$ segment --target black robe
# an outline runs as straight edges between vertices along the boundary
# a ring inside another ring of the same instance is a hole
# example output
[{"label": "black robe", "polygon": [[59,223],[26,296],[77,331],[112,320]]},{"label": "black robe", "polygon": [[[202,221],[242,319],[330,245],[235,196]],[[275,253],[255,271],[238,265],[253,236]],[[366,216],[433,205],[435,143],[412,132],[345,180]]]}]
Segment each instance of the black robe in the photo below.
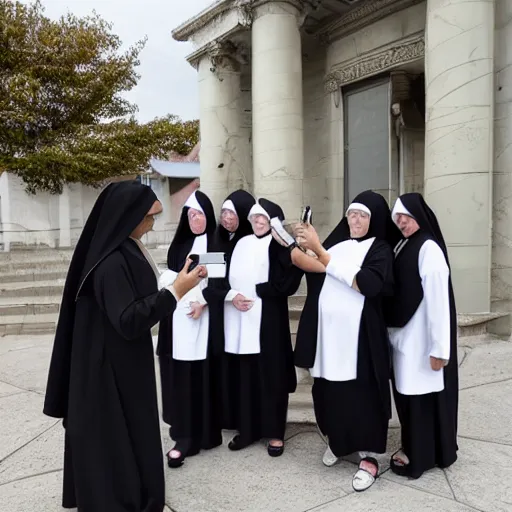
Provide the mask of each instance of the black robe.
[{"label": "black robe", "polygon": [[[262,300],[262,309],[260,327],[260,354],[230,354],[233,364],[232,382],[235,383],[230,394],[233,428],[239,431],[241,444],[249,444],[263,438],[284,440],[286,425],[289,395],[296,390],[297,380],[294,364],[289,321],[288,297],[296,292],[300,284],[302,274],[292,263],[289,249],[283,247],[272,239],[268,248],[269,268],[268,281],[256,286],[256,293]],[[278,217],[283,221],[284,215],[280,207],[273,203],[261,198],[259,202],[271,217]]]},{"label": "black robe", "polygon": [[[383,297],[392,293],[393,278],[392,273],[392,252],[388,240],[397,230],[392,226],[389,209],[383,197],[375,193],[367,191],[356,197],[353,202],[365,204],[372,213],[369,231],[360,241],[376,237],[369,250],[356,277],[357,284],[365,300],[361,316],[358,341],[357,379],[347,381],[330,381],[324,378],[315,378],[312,391],[316,419],[321,432],[328,437],[331,450],[338,457],[361,451],[379,453],[386,452],[388,424],[391,413],[390,393],[389,389],[390,367],[389,341],[382,306]],[[317,346],[319,300],[326,274],[307,274],[308,294],[299,324],[295,352],[295,366],[307,369],[314,368]],[[327,249],[351,238],[346,216],[326,240],[323,246]],[[344,332],[339,332],[341,341]]]},{"label": "black robe", "polygon": [[224,313],[225,299],[230,287],[228,279],[229,265],[234,248],[240,239],[252,233],[252,228],[248,218],[251,207],[255,204],[255,200],[251,194],[243,190],[237,190],[229,195],[225,201],[232,201],[240,223],[235,233],[231,234],[219,223],[214,236],[213,248],[214,252],[223,252],[226,256],[227,273],[225,278],[208,279],[208,285],[203,291],[203,295],[208,304],[210,314],[209,321],[209,342],[217,369],[215,386],[221,386],[217,390],[217,396],[222,397],[217,402],[216,414],[220,416],[222,428],[231,430],[235,429],[236,424],[234,403],[236,399],[233,394],[236,389],[236,381],[238,373],[237,362],[233,359],[233,355],[224,352]]},{"label": "black robe", "polygon": [[[457,459],[458,383],[457,318],[451,276],[448,283],[449,291],[450,317],[450,359],[448,365],[444,367],[444,390],[422,395],[404,395],[398,392],[393,380],[393,390],[397,411],[402,429],[402,448],[411,463],[402,472],[412,478],[419,478],[424,472],[437,466],[443,468],[450,467]],[[411,193],[399,197],[403,204],[416,220],[421,230],[413,234],[397,255],[394,262],[394,268],[396,283],[394,296],[386,301],[386,314],[387,322],[390,327],[404,327],[415,313],[423,298],[423,291],[418,266],[419,253],[424,243],[429,239],[437,243],[443,252],[448,267],[450,267],[447,248],[435,215],[425,202],[421,194]]]},{"label": "black robe", "polygon": [[52,357],[43,413],[53,417],[63,417],[66,426],[65,445],[63,507],[68,508],[78,507],[79,512],[161,512],[164,507],[165,490],[151,328],[175,307],[176,301],[168,290],[158,290],[154,272],[135,242],[128,237],[151,207],[156,197],[149,188],[134,182],[121,182],[109,186],[100,196],[90,215],[74,253],[66,283]]},{"label": "black robe", "polygon": [[[190,361],[177,360],[172,357],[173,345],[172,315],[170,315],[159,325],[157,352],[159,360],[162,393],[163,419],[170,427],[170,437],[180,445],[176,448],[188,455],[194,455],[201,449],[209,449],[222,444],[221,421],[218,411],[221,401],[221,387],[218,366],[214,360],[213,343],[208,343],[206,360]],[[184,206],[176,233],[168,251],[167,262],[169,270],[178,272],[182,269],[197,237],[190,230],[188,218],[188,207]],[[204,193],[196,190],[195,195],[206,217],[207,252],[214,252],[215,215],[211,201]],[[213,318],[210,312],[209,319]]]}]

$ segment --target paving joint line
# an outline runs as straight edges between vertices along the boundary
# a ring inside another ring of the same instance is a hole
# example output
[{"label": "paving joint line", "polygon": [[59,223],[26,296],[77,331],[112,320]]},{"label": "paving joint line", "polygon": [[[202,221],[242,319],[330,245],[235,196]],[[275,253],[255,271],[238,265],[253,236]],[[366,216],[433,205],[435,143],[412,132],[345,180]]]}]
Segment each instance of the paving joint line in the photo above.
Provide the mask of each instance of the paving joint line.
[{"label": "paving joint line", "polygon": [[21,446],[17,448],[12,452],[7,455],[1,459],[0,460],[0,464],[1,464],[11,457],[16,453],[24,448],[39,438],[53,428],[59,423],[61,422],[61,420],[57,420],[51,425]]},{"label": "paving joint line", "polygon": [[34,474],[20,477],[14,479],[6,482],[0,483],[0,487],[10,484],[25,480],[32,478],[34,478],[58,472],[63,471],[63,468],[59,468],[57,469],[49,470]]},{"label": "paving joint line", "polygon": [[467,503],[456,499],[452,500],[448,498],[429,491],[423,488],[420,488],[406,483],[393,480],[387,480],[397,484],[417,491],[423,493],[443,499],[451,501],[455,501],[455,502],[468,507],[476,512],[487,512]]},{"label": "paving joint line", "polygon": [[512,377],[508,378],[485,383],[478,384],[466,387],[459,387],[459,391],[464,391],[477,388],[494,384],[506,383],[507,382],[512,381]]}]

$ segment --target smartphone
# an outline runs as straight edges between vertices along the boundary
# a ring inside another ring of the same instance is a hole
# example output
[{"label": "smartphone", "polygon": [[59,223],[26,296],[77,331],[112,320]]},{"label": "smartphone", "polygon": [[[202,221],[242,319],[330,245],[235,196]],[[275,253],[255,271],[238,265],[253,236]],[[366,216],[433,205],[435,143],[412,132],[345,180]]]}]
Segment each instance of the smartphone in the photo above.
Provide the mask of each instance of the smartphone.
[{"label": "smartphone", "polygon": [[302,211],[301,220],[302,223],[307,223],[312,224],[312,211],[310,206],[306,206]]},{"label": "smartphone", "polygon": [[189,272],[198,266],[205,266],[207,270],[209,278],[222,278],[226,276],[226,257],[225,253],[219,252],[210,252],[212,253],[199,254],[201,255],[195,254],[188,255],[192,262],[189,268]]}]

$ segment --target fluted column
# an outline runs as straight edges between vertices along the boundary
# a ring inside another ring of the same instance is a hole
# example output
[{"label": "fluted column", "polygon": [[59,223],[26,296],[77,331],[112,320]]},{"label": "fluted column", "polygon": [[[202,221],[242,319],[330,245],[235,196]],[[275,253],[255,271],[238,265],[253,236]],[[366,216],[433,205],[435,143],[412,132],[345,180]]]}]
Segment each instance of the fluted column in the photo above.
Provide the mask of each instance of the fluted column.
[{"label": "fluted column", "polygon": [[494,100],[494,2],[486,0],[428,0],[425,57],[426,81],[425,196],[438,218],[449,249],[457,306],[461,314],[490,311],[490,281],[492,226],[493,120]]},{"label": "fluted column", "polygon": [[494,134],[495,138],[494,190],[493,208],[493,259],[492,288],[493,310],[512,313],[512,53],[510,49],[512,38],[512,0],[496,0],[495,24],[496,28],[495,47],[495,75],[496,85]]},{"label": "fluted column", "polygon": [[304,163],[303,148],[303,112],[301,40],[299,28],[302,21],[301,2],[265,2],[256,7],[253,14],[252,37],[252,77],[253,155],[254,191],[256,196],[268,198],[277,202],[282,206],[287,216],[298,218],[304,197],[302,192]]},{"label": "fluted column", "polygon": [[217,212],[231,188],[247,188],[250,180],[250,169],[246,168],[249,150],[249,141],[244,138],[241,128],[242,115],[240,101],[241,97],[240,82],[240,63],[237,59],[236,48],[232,45],[226,44],[213,48],[211,52],[201,58],[198,63],[198,71],[200,106],[200,142],[201,189],[209,196]]}]

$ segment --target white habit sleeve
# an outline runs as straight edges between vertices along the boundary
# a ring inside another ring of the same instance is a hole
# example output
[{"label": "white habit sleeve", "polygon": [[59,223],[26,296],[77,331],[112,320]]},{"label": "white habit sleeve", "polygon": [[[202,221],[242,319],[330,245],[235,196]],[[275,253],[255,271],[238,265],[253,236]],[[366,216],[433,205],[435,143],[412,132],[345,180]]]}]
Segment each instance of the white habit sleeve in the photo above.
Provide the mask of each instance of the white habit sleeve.
[{"label": "white habit sleeve", "polygon": [[354,279],[357,274],[361,269],[358,265],[353,263],[341,261],[336,261],[332,256],[326,268],[326,273],[330,275],[336,279],[346,284],[347,286],[352,287]]},{"label": "white habit sleeve", "polygon": [[450,322],[449,285],[449,270],[443,253],[439,246],[432,240],[428,240],[422,246],[419,256],[419,270],[422,281],[427,318],[427,323],[426,327],[430,344],[429,356],[449,361],[450,355]]},{"label": "white habit sleeve", "polygon": [[158,286],[159,288],[163,288],[171,286],[173,284],[177,277],[178,273],[175,272],[169,269],[168,269],[162,273],[159,279]]},{"label": "white habit sleeve", "polygon": [[225,302],[231,302],[239,293],[238,291],[231,289],[230,289],[225,298]]}]

